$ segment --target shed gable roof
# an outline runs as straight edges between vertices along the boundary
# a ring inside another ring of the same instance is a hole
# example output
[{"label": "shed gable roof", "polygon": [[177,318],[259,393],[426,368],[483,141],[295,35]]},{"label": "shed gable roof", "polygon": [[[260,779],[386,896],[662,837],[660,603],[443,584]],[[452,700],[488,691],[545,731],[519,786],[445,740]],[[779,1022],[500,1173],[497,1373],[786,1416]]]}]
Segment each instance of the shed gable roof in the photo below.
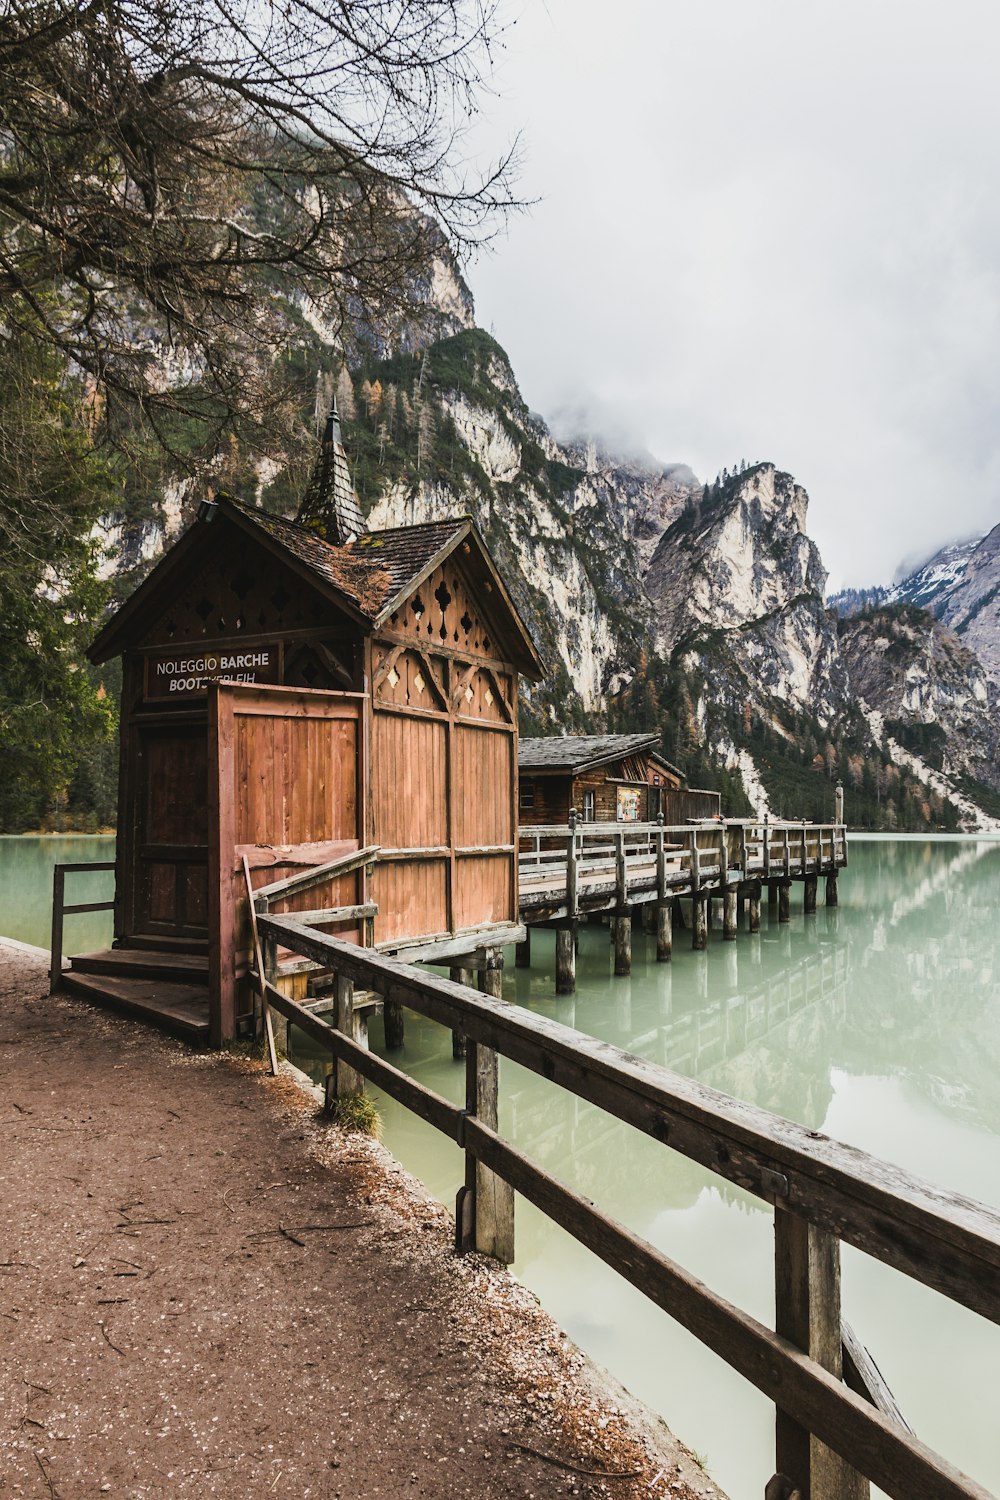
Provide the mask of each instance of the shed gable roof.
[{"label": "shed gable roof", "polygon": [[574,773],[599,767],[608,761],[654,749],[659,744],[659,736],[656,732],[625,735],[552,736],[537,738],[524,738],[519,741],[519,770],[564,771]]},{"label": "shed gable roof", "polygon": [[[217,503],[219,516],[254,536],[366,630],[377,629],[442,560],[462,544],[466,564],[484,583],[511,660],[526,675],[537,680],[544,673],[542,661],[470,516],[364,533],[344,547],[331,545],[306,527],[221,494]],[[102,663],[127,648],[147,615],[155,611],[165,594],[210,535],[205,525],[195,522],[163,557],[140,586],[103,628],[87,652],[93,661]]]}]

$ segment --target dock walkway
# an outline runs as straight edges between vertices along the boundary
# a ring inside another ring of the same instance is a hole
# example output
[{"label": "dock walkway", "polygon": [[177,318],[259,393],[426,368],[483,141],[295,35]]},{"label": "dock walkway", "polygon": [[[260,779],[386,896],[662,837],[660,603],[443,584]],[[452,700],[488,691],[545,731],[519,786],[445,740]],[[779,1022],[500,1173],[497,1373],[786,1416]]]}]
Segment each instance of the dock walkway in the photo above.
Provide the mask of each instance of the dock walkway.
[{"label": "dock walkway", "polygon": [[456,1258],[449,1215],[426,1198],[380,1146],[323,1124],[299,1085],[243,1060],[201,1053],[67,996],[48,997],[45,956],[0,943],[0,1328],[0,1447],[4,1454],[4,1493],[12,1496],[256,1497],[541,1497],[550,1495],[716,1497],[719,1491],[681,1454],[644,1447],[618,1395],[602,1389],[532,1296],[483,1257]]}]

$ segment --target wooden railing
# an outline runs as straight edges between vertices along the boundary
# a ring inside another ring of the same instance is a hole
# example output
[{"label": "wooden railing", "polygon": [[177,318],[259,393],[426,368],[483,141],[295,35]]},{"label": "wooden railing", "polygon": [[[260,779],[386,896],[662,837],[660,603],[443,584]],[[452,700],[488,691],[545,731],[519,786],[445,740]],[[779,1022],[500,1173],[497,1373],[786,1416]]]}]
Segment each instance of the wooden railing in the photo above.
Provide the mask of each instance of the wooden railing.
[{"label": "wooden railing", "polygon": [[585,823],[570,819],[570,823],[521,827],[518,831],[521,878],[548,873],[558,875],[572,862],[580,872],[612,868],[618,857],[633,865],[655,859],[664,851],[670,863],[687,872],[717,879],[777,879],[841,868],[847,865],[847,837],[845,825],[778,822],[709,822],[669,826],[658,823]]},{"label": "wooden railing", "polygon": [[[894,1414],[891,1401],[864,1380],[865,1357],[856,1342],[844,1358],[840,1303],[840,1242],[849,1244],[995,1322],[1000,1322],[1000,1213],[927,1184],[901,1169],[502,1000],[312,930],[294,917],[264,915],[259,926],[271,939],[336,973],[340,1015],[348,1015],[355,983],[382,995],[387,1004],[404,1004],[466,1037],[466,1107],[458,1108],[267,984],[269,1004],[329,1051],[334,1061],[330,1093],[354,1088],[360,1074],[454,1141],[466,1154],[466,1174],[456,1211],[456,1246],[513,1258],[513,1190],[518,1191],[717,1353],[776,1405],[777,1472],[767,1487],[768,1500],[836,1500],[866,1494],[868,1479],[899,1500],[989,1500],[985,1490],[919,1441]],[[497,1056],[508,1058],[774,1205],[776,1327],[773,1331],[722,1297],[503,1139],[497,1130]],[[865,1384],[867,1400],[845,1382]]]},{"label": "wooden railing", "polygon": [[65,878],[67,874],[114,871],[116,867],[114,861],[106,862],[56,864],[53,868],[53,893],[50,960],[50,989],[54,991],[61,987],[62,977],[64,916],[68,915],[113,910],[116,904],[114,899],[98,902],[79,903],[67,905],[65,901]]}]

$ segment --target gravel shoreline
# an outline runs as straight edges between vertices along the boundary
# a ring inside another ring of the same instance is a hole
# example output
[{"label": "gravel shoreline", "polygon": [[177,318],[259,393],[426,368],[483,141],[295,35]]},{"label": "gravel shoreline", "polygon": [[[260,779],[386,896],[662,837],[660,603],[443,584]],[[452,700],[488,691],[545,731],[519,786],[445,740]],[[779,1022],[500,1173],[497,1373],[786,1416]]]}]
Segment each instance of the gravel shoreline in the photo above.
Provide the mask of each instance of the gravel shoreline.
[{"label": "gravel shoreline", "polygon": [[259,1062],[201,1053],[69,997],[47,998],[46,954],[0,940],[0,1435],[6,1459],[1,1492],[12,1497],[270,1496],[539,1497],[566,1495],[724,1500],[720,1491],[661,1423],[586,1359],[516,1279],[485,1257],[453,1255],[451,1217],[378,1143],[331,1126],[293,1068],[273,1080]]}]

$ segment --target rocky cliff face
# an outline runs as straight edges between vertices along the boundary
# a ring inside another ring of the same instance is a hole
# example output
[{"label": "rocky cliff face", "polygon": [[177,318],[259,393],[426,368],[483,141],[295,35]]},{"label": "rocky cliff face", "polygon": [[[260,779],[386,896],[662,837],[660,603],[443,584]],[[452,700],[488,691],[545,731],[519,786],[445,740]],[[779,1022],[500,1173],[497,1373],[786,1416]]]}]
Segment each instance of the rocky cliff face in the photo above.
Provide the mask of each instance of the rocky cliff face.
[{"label": "rocky cliff face", "polygon": [[826,576],[817,548],[806,533],[808,498],[800,484],[768,463],[748,470],[700,497],[663,533],[650,562],[644,584],[655,609],[658,640],[665,654],[680,652],[708,673],[715,672],[735,706],[766,711],[769,698],[792,710],[806,709],[822,721],[842,711],[848,687],[838,652],[835,625],[824,604]]},{"label": "rocky cliff face", "polygon": [[890,605],[841,621],[839,636],[841,651],[854,690],[868,708],[880,715],[886,732],[908,752],[919,755],[932,770],[942,772],[960,785],[969,776],[1000,790],[1000,768],[997,764],[996,691],[977,656],[965,647],[955,632],[925,611],[910,605]]}]

